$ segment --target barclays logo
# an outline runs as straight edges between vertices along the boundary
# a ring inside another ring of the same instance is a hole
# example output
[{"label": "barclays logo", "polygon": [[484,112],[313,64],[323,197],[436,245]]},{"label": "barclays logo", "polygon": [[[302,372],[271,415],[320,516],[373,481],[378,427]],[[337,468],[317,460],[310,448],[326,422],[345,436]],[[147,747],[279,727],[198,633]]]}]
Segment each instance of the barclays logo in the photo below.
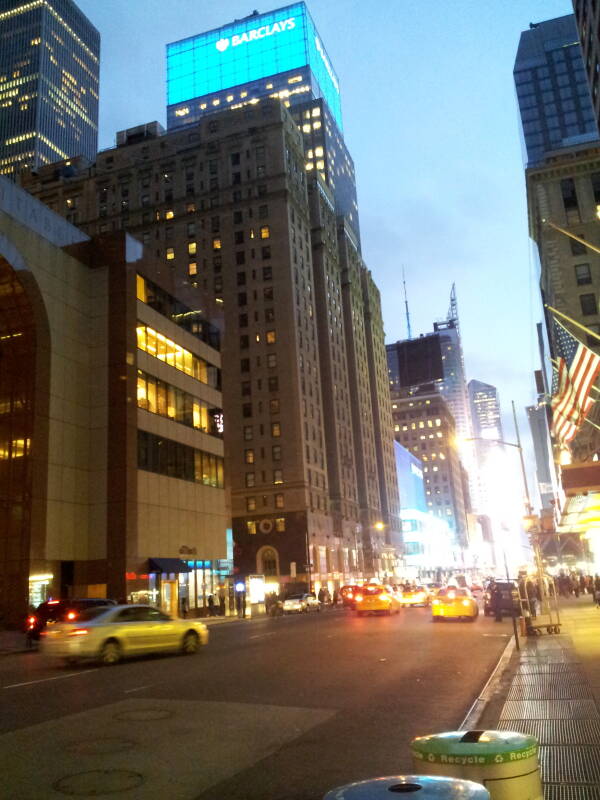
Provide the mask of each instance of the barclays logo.
[{"label": "barclays logo", "polygon": [[292,30],[296,27],[296,22],[294,17],[292,17],[269,25],[265,25],[239,34],[235,34],[228,38],[224,37],[218,40],[215,44],[216,49],[223,54],[229,47],[236,47],[240,45],[260,40],[266,37]]},{"label": "barclays logo", "polygon": [[229,46],[230,42],[228,38],[221,38],[223,39],[219,39],[216,43],[216,48],[219,52],[223,52],[226,51]]}]

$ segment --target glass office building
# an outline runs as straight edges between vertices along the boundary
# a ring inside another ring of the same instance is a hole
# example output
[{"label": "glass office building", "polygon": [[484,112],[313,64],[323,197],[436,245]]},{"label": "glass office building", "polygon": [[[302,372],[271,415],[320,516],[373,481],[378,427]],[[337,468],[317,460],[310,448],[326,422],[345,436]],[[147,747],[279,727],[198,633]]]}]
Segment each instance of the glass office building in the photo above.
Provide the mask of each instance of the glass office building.
[{"label": "glass office building", "polygon": [[288,107],[303,134],[307,172],[319,173],[334,193],[337,213],[346,217],[358,240],[359,231],[354,164],[344,142],[339,81],[317,30],[305,4],[300,2],[263,14],[256,13],[219,28],[167,45],[167,126],[170,131],[197,123],[207,114],[229,108],[233,109],[255,104],[265,97],[278,98]]},{"label": "glass office building", "polygon": [[549,151],[597,140],[599,136],[574,15],[566,16],[538,23],[532,23],[529,30],[522,32],[514,67],[514,77],[521,120],[526,165],[530,167],[540,163]]},{"label": "glass office building", "polygon": [[80,155],[94,160],[97,150],[100,34],[71,0],[0,0],[0,173],[13,177],[22,170]]}]

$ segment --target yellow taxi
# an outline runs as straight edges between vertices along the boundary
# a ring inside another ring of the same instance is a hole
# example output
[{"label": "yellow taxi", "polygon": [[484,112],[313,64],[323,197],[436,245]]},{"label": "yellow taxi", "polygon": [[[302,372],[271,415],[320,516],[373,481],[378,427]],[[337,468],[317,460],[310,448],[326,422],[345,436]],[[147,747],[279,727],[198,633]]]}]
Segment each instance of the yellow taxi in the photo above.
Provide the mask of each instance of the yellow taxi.
[{"label": "yellow taxi", "polygon": [[473,623],[479,614],[479,608],[477,602],[471,593],[469,589],[450,586],[445,588],[440,589],[432,601],[431,607],[432,613],[432,621],[437,622],[447,618],[465,619]]},{"label": "yellow taxi", "polygon": [[375,584],[367,584],[360,589],[355,595],[356,610],[359,617],[370,613],[381,613],[388,615],[400,612],[400,603],[392,588]]},{"label": "yellow taxi", "polygon": [[419,605],[426,606],[430,604],[430,594],[424,586],[413,586],[405,585],[404,587],[400,587],[397,592],[400,603],[404,606],[415,606]]}]

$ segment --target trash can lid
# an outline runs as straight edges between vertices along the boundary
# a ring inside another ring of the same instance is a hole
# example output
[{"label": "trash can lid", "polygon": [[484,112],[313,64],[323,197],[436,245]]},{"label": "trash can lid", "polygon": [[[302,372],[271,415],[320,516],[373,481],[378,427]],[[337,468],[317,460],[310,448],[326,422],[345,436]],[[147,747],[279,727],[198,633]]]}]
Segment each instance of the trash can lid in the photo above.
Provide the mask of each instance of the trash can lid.
[{"label": "trash can lid", "polygon": [[490,796],[487,790],[479,784],[474,782],[457,778],[434,776],[407,775],[384,777],[354,783],[339,787],[328,792],[322,800],[393,800],[404,795],[411,800],[489,800]]},{"label": "trash can lid", "polygon": [[[538,742],[535,737],[511,731],[479,730],[470,731],[453,731],[417,737],[411,741],[411,748],[415,756],[432,763],[451,763],[467,765],[476,765],[507,762],[525,759],[537,755]],[[453,757],[450,762],[447,757]]]}]

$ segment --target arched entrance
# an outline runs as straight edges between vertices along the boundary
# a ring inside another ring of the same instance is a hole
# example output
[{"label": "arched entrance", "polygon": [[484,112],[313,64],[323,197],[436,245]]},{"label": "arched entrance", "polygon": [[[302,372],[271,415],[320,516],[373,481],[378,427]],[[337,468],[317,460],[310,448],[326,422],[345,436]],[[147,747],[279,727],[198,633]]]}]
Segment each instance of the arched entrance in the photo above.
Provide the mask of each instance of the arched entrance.
[{"label": "arched entrance", "polygon": [[266,579],[279,577],[279,557],[276,549],[270,546],[262,546],[257,553],[257,572],[264,575]]},{"label": "arched entrance", "polygon": [[10,624],[20,624],[26,611],[31,549],[32,513],[32,455],[34,420],[34,397],[36,366],[36,340],[33,308],[24,285],[18,274],[4,257],[0,258],[0,545],[0,618]]}]

